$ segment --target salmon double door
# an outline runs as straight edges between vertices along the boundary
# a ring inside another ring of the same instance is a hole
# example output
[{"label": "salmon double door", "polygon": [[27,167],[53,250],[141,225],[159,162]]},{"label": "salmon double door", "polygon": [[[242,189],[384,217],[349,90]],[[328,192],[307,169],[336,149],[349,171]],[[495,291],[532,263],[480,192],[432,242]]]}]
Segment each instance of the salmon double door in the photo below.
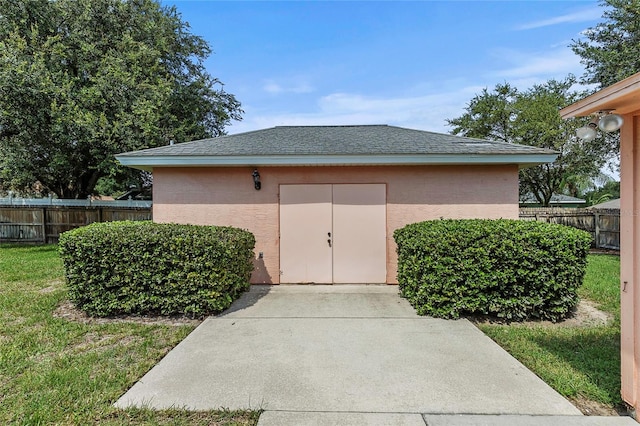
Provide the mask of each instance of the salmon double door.
[{"label": "salmon double door", "polygon": [[280,283],[386,283],[386,184],[312,184],[308,185],[280,185]]}]

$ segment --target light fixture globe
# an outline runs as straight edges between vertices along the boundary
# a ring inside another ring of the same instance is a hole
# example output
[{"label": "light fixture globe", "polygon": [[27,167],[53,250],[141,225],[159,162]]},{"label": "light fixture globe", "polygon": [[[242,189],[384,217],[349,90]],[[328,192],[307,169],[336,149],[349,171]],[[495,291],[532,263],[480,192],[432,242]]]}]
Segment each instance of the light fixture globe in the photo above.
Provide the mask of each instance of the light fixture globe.
[{"label": "light fixture globe", "polygon": [[624,121],[622,117],[617,114],[608,113],[604,115],[599,119],[598,124],[599,129],[605,132],[612,132],[620,129]]},{"label": "light fixture globe", "polygon": [[595,123],[592,122],[587,125],[579,128],[576,130],[576,134],[578,138],[582,139],[584,141],[590,141],[596,138],[596,127],[597,127]]}]

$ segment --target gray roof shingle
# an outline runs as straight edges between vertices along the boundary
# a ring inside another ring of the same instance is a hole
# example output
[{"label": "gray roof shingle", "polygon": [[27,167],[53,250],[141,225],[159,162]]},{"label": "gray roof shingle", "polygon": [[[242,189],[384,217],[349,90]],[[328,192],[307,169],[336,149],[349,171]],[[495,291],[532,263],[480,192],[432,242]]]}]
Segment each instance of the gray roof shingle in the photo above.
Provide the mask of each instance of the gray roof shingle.
[{"label": "gray roof shingle", "polygon": [[307,155],[382,155],[405,154],[548,154],[554,152],[542,148],[469,138],[385,125],[353,125],[351,126],[281,126],[238,134],[224,136],[121,154],[121,156],[201,156]]},{"label": "gray roof shingle", "polygon": [[620,209],[620,198],[611,200],[598,204],[588,207],[586,208],[591,209]]},{"label": "gray roof shingle", "polygon": [[248,164],[384,164],[387,159],[389,164],[410,163],[409,156],[415,164],[437,163],[436,157],[460,158],[462,163],[464,158],[482,157],[473,161],[479,163],[490,156],[504,158],[499,161],[523,164],[537,164],[552,161],[556,153],[550,150],[536,147],[497,142],[385,125],[346,125],[342,126],[281,126],[265,129],[120,154],[116,156],[122,164],[139,168],[150,169],[156,166],[187,165],[237,165]]},{"label": "gray roof shingle", "polygon": [[[583,199],[574,197],[563,194],[552,194],[550,201],[551,204],[584,204],[587,202]],[[538,202],[533,194],[530,193],[521,195],[519,202],[522,204],[537,204]]]}]

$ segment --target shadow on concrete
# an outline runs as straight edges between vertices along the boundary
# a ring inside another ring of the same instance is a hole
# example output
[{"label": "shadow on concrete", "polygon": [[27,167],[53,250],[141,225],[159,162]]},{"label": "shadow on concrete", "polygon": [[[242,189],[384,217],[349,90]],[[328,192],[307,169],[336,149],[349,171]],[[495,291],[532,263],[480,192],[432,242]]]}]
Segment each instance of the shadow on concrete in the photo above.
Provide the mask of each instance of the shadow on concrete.
[{"label": "shadow on concrete", "polygon": [[270,292],[272,285],[252,284],[249,290],[244,293],[240,298],[233,302],[229,308],[223,312],[214,317],[223,317],[229,314],[243,310],[249,308],[257,303],[260,299],[264,297]]}]

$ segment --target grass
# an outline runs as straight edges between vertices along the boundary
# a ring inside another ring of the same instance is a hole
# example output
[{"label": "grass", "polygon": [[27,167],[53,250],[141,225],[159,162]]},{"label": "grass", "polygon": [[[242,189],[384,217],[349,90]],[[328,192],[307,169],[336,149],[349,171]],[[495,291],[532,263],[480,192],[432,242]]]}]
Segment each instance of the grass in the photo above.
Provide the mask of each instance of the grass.
[{"label": "grass", "polygon": [[[112,406],[113,402],[192,330],[192,326],[168,326],[125,323],[99,324],[85,324],[54,317],[53,312],[66,298],[63,280],[63,270],[55,246],[0,246],[0,424],[56,424],[65,425],[95,423],[110,425],[134,424],[163,425],[256,425],[260,411],[225,411],[190,412],[185,410],[156,411],[145,409],[118,410]],[[610,313],[614,320],[608,325],[589,327],[564,328],[539,325],[502,325],[478,324],[481,329],[564,396],[581,404],[587,401],[618,409],[623,405],[620,398],[619,293],[619,260],[618,256],[590,255],[587,273],[579,295],[596,303],[600,309]]]},{"label": "grass", "polygon": [[619,257],[610,255],[589,255],[587,270],[583,286],[579,289],[580,297],[594,302],[599,309],[609,313],[613,319],[609,324],[585,327],[562,327],[537,324],[524,326],[519,324],[509,325],[478,324],[479,328],[560,393],[576,403],[579,407],[599,405],[618,411],[623,411],[623,403],[620,396],[620,340],[619,321],[620,315],[619,292]]},{"label": "grass", "polygon": [[128,323],[86,324],[55,317],[53,312],[66,298],[63,277],[63,269],[57,253],[57,246],[5,246],[0,246],[0,424],[22,424],[29,425],[50,424],[69,425],[98,423],[108,425],[136,424],[163,425],[256,425],[260,413],[256,411],[232,411],[224,410],[200,412],[181,410],[156,411],[145,409],[118,410],[111,405],[147,371],[192,330],[194,326],[169,326]]}]

